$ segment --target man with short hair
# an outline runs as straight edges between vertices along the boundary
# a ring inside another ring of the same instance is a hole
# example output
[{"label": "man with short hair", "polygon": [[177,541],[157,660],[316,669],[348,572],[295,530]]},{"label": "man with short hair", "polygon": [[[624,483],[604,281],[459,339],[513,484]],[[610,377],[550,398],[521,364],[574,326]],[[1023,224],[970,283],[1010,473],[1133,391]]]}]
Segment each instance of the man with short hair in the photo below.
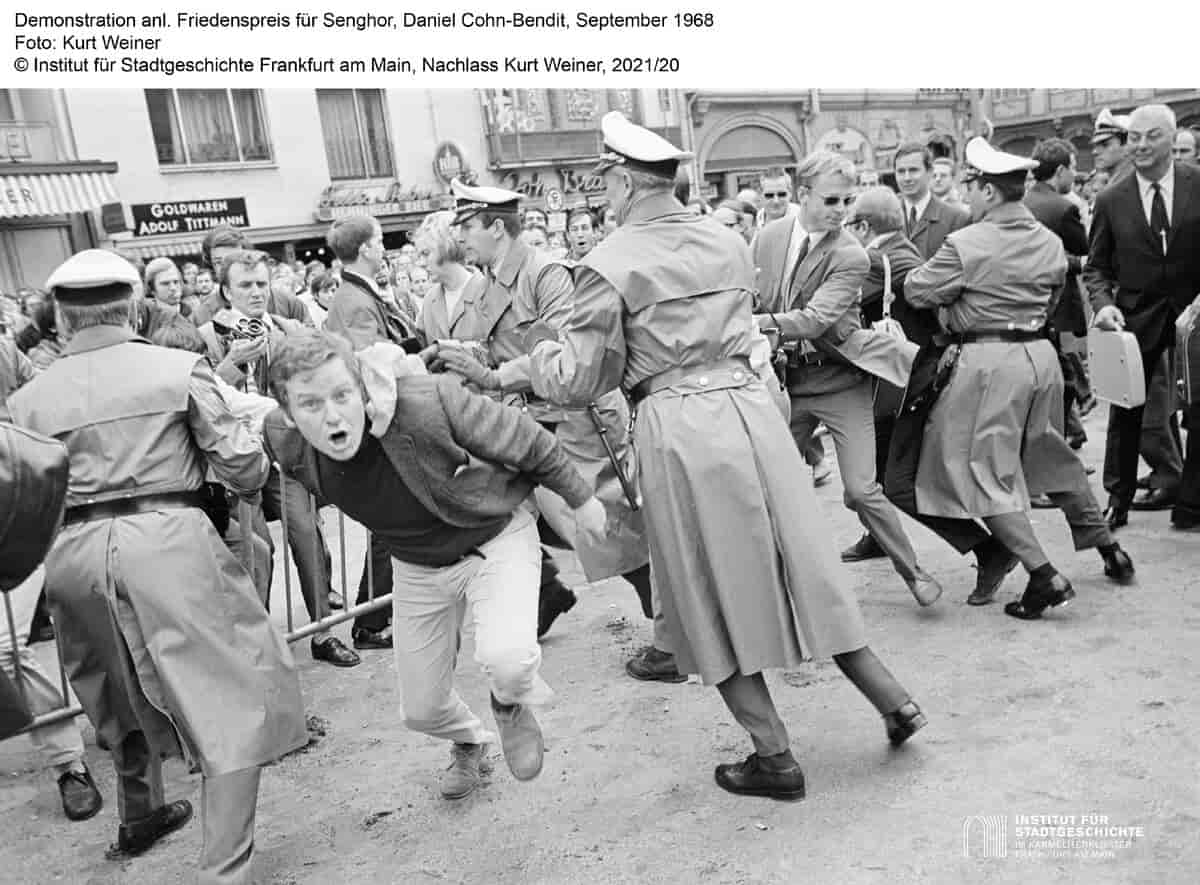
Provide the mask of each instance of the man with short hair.
[{"label": "man with short hair", "polygon": [[[844,488],[844,503],[883,548],[914,598],[923,606],[932,605],[943,592],[938,582],[921,568],[901,524],[898,511],[885,496],[876,476],[873,412],[874,381],[861,364],[841,349],[853,333],[861,331],[859,296],[870,266],[866,251],[842,225],[854,197],[856,175],[852,161],[831,152],[817,152],[804,159],[797,170],[800,212],[795,219],[804,231],[792,266],[787,269],[782,303],[760,306],[757,318],[761,329],[775,333],[787,356],[786,385],[791,403],[791,431],[802,452],[820,421],[832,436]],[[791,224],[784,218],[773,225]]]},{"label": "man with short hair", "polygon": [[[213,271],[215,280],[224,256],[234,251],[254,249],[245,232],[229,225],[219,225],[210,229],[202,242],[201,255],[204,265]],[[312,326],[313,322],[304,304],[291,293],[269,293],[267,308],[268,313]],[[201,303],[191,317],[193,323],[199,327],[210,321],[215,313],[225,307],[218,288],[214,288],[209,297]]]},{"label": "man with short hair", "polygon": [[1107,173],[1109,186],[1131,173],[1133,168],[1128,156],[1126,147],[1130,117],[1113,115],[1109,109],[1105,108],[1100,111],[1095,121],[1091,140],[1095,169]]},{"label": "man with short hair", "polygon": [[955,165],[953,159],[946,157],[939,157],[934,159],[930,179],[930,192],[949,205],[962,205],[962,201],[955,186]]},{"label": "man with short hair", "polygon": [[593,217],[590,209],[586,206],[578,206],[571,209],[567,215],[567,235],[569,243],[568,258],[573,261],[580,261],[591,249],[596,243]]},{"label": "man with short hair", "polygon": [[[1200,240],[1200,171],[1190,164],[1174,162],[1172,152],[1176,131],[1175,115],[1166,105],[1154,104],[1138,107],[1129,118],[1128,139],[1134,173],[1111,185],[1096,198],[1088,260],[1083,276],[1095,311],[1094,324],[1101,329],[1126,329],[1136,336],[1141,349],[1147,392],[1164,354],[1173,355],[1176,339],[1175,321],[1200,291],[1200,251],[1194,247]],[[1146,406],[1111,409],[1109,434],[1116,437],[1116,481],[1110,489],[1108,517],[1112,529],[1126,524],[1137,486],[1138,451]],[[1200,408],[1194,403],[1187,410],[1189,433],[1181,480],[1173,506],[1172,525],[1182,531],[1200,530]]]},{"label": "man with short hair", "polygon": [[[239,390],[266,395],[269,391],[269,365],[285,338],[305,327],[287,318],[273,316],[266,310],[269,297],[269,274],[266,253],[242,250],[225,253],[219,272],[219,296],[228,313],[218,313],[222,320],[220,329],[215,318],[198,328],[218,377]],[[296,481],[283,477],[273,466],[262,492],[262,514],[268,521],[281,520],[286,509],[286,543],[293,557],[305,606],[312,622],[322,620],[330,614],[331,576],[331,557],[320,527],[322,521],[312,499]],[[313,658],[340,667],[352,667],[361,662],[359,657],[326,629],[314,633],[310,645]],[[251,337],[235,328],[239,320],[261,322],[264,334]]]},{"label": "man with short hair", "polygon": [[933,168],[933,155],[929,147],[918,142],[908,142],[899,147],[893,159],[893,169],[905,219],[905,234],[926,261],[940,248],[948,235],[970,223],[970,215],[963,207],[949,205],[931,192],[930,188]]},{"label": "man with short hair", "polygon": [[1198,161],[1197,140],[1196,132],[1188,127],[1177,131],[1173,145],[1173,156],[1176,161],[1196,164]]},{"label": "man with short hair", "polygon": [[[539,555],[535,519],[523,505],[536,483],[545,483],[571,504],[581,532],[603,533],[605,512],[556,441],[527,415],[467,390],[455,376],[415,374],[367,385],[345,340],[324,332],[306,331],[282,343],[272,368],[272,386],[282,409],[267,419],[264,429],[268,449],[288,474],[368,528],[394,558],[393,639],[405,723],[411,729],[452,741],[452,764],[441,780],[441,794],[448,799],[461,799],[476,789],[490,734],[454,690],[454,671],[467,611],[474,621],[475,657],[490,685],[492,707],[508,767],[519,781],[537,777],[543,766],[543,735],[530,707],[546,702],[553,693],[538,674],[541,658],[536,632]],[[371,395],[370,427],[364,389]]]},{"label": "man with short hair", "polygon": [[770,222],[795,215],[798,207],[793,201],[794,190],[791,175],[781,167],[773,167],[765,172],[760,182],[760,188],[763,200],[763,205],[760,211],[757,226],[760,229]]},{"label": "man with short hair", "polygon": [[47,280],[57,302],[58,326],[70,340],[65,355],[9,399],[14,422],[64,442],[71,462],[63,531],[46,559],[47,589],[64,663],[77,697],[95,728],[98,744],[114,754],[121,824],[112,857],[137,856],[189,820],[193,810],[186,800],[164,803],[161,759],[180,754],[202,771],[203,839],[198,880],[205,885],[252,882],[255,814],[261,767],[306,743],[302,698],[293,657],[256,595],[252,583],[213,527],[198,495],[208,466],[237,494],[253,494],[267,478],[268,461],[258,440],[230,412],[202,356],[150,345],[130,330],[134,269],[120,257],[102,250],[86,250],[65,261]]}]

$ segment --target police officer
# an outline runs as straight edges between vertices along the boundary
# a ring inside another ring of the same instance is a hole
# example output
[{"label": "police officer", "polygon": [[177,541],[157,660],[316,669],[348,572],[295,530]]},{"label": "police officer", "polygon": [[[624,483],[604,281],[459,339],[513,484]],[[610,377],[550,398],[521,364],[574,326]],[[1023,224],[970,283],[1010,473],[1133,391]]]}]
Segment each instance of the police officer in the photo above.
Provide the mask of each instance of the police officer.
[{"label": "police officer", "polygon": [[[636,588],[645,616],[654,617],[648,552],[641,515],[630,501],[599,433],[603,432],[618,459],[625,454],[629,409],[623,393],[613,388],[603,392],[585,409],[566,409],[534,399],[529,378],[528,333],[554,336],[564,327],[571,310],[573,283],[566,265],[545,258],[515,238],[520,194],[497,188],[467,187],[455,182],[454,191],[458,199],[457,218],[462,225],[468,245],[488,268],[489,287],[475,306],[498,369],[489,371],[462,348],[438,351],[447,367],[464,375],[482,389],[526,396],[530,413],[544,425],[553,428],[559,440],[607,508],[610,530],[606,539],[576,538],[572,513],[564,501],[544,489],[537,492],[538,505],[549,525],[576,550],[589,582],[621,575]],[[678,683],[684,681],[671,656],[653,644],[627,663],[627,671],[637,679]],[[544,582],[539,635],[557,612],[575,604],[570,590],[551,591]]]},{"label": "police officer", "polygon": [[530,357],[534,391],[555,402],[579,405],[622,384],[637,404],[635,435],[651,559],[669,643],[681,672],[694,673],[717,688],[737,721],[750,733],[756,751],[743,762],[718,766],[715,781],[729,792],[786,799],[803,798],[806,784],[762,675],[766,668],[796,666],[809,657],[830,655],[884,716],[889,739],[899,745],[926,722],[918,707],[867,646],[861,615],[833,548],[820,529],[820,509],[785,420],[763,376],[773,378],[766,355],[750,364],[767,347],[751,313],[754,273],[749,250],[743,239],[710,219],[691,215],[671,192],[680,161],[689,156],[654,133],[611,111],[601,122],[607,152],[599,168],[620,227],[589,253],[577,269],[574,307],[561,339],[539,341]]},{"label": "police officer", "polygon": [[[1027,174],[1038,162],[993,149],[983,138],[975,138],[967,145],[966,196],[976,223],[952,233],[931,260],[910,272],[904,286],[906,300],[916,308],[936,308],[954,343],[943,360],[957,360],[945,389],[928,416],[915,479],[916,512],[950,523],[928,525],[936,531],[957,524],[964,534],[980,533],[959,550],[974,549],[980,560],[980,582],[967,602],[983,605],[991,600],[1006,575],[1019,560],[1031,575],[1023,597],[1005,606],[1005,613],[1021,619],[1038,619],[1045,609],[1065,604],[1076,595],[1069,581],[1054,568],[1038,542],[1027,513],[1030,494],[1045,493],[1067,514],[1076,548],[1098,547],[1109,576],[1122,582],[1133,577],[1133,564],[1112,538],[1080,462],[1063,437],[1063,380],[1055,351],[1045,332],[1051,296],[1064,283],[1068,262],[1060,238],[1037,221],[1023,202]],[[977,518],[986,525],[990,538],[973,521]]]},{"label": "police officer", "polygon": [[250,882],[254,823],[260,767],[307,742],[300,690],[292,655],[258,599],[252,583],[201,509],[198,495],[207,465],[235,493],[253,493],[266,481],[268,462],[259,442],[231,414],[204,359],[198,354],[156,347],[136,336],[130,327],[135,270],[124,259],[103,250],[86,250],[65,261],[47,280],[58,301],[58,326],[71,338],[63,357],[10,398],[13,422],[65,443],[71,461],[65,526],[47,560],[47,589],[67,673],[102,747],[111,750],[118,777],[120,825],[114,855],[138,855],[192,817],[188,801],[164,802],[160,759],[182,753],[202,771],[204,840],[200,861],[201,883]]}]

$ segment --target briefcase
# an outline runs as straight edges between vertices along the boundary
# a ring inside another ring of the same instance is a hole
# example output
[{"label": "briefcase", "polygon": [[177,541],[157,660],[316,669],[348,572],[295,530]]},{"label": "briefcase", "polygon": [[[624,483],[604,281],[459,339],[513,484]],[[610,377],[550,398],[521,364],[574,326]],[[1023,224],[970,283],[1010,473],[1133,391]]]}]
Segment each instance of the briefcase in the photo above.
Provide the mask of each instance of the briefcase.
[{"label": "briefcase", "polygon": [[1093,327],[1088,334],[1089,368],[1094,396],[1121,408],[1131,408],[1144,405],[1146,397],[1145,382],[1140,349],[1136,336],[1128,332],[1106,331]]},{"label": "briefcase", "polygon": [[1193,305],[1179,318],[1176,327],[1177,338],[1176,345],[1176,359],[1179,389],[1183,401],[1188,404],[1200,403],[1200,309]]}]

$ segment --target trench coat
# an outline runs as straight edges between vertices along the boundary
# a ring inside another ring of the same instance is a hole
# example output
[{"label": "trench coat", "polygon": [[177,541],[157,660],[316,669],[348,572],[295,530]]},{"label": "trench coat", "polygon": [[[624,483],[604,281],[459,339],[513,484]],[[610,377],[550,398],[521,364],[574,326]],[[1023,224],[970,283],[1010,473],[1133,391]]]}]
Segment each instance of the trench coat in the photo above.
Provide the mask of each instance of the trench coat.
[{"label": "trench coat", "polygon": [[[949,381],[928,417],[917,472],[915,494],[918,513],[934,516],[974,518],[1026,511],[1032,494],[1075,490],[1078,459],[1063,437],[1063,379],[1053,344],[1045,338],[1022,342],[987,341],[963,344]],[[951,234],[933,258],[907,275],[904,295],[913,307],[939,308],[940,320],[951,333],[1017,330],[1037,333],[1045,327],[1051,299],[1066,277],[1067,259],[1059,237],[1040,224],[1022,203],[1009,203],[992,210],[982,221]]]},{"label": "trench coat", "polygon": [[691,216],[670,194],[650,194],[633,203],[626,223],[593,249],[576,270],[575,304],[560,340],[539,342],[530,357],[534,391],[553,401],[577,407],[620,384],[627,390],[677,369],[676,381],[639,401],[634,436],[651,566],[660,595],[666,644],[682,672],[697,673],[709,684],[772,667],[793,667],[807,658],[856,650],[866,644],[862,615],[828,536],[809,476],[768,384],[747,365],[763,340],[751,316],[754,270],[745,241],[710,219]]},{"label": "trench coat", "polygon": [[[181,507],[66,525],[46,559],[47,593],[67,674],[103,748],[114,749],[132,731],[144,731],[153,751],[162,757],[182,753],[208,777],[261,765],[307,743],[300,686],[292,654],[257,597],[252,582],[201,509]],[[210,464],[221,481],[239,493],[255,492],[266,479],[268,463],[260,444],[229,411],[202,356],[153,346],[126,329],[104,326],[78,331],[62,357],[9,400],[14,421],[67,444],[71,465],[67,507],[137,495],[183,492],[198,489]]]}]

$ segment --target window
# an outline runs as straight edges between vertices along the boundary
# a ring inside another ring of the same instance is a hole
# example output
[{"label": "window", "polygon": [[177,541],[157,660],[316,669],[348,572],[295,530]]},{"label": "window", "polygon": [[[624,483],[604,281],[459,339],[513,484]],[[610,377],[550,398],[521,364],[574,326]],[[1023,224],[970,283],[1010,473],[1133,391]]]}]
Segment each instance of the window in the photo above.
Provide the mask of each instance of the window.
[{"label": "window", "polygon": [[318,106],[331,179],[355,179],[392,177],[393,166],[383,94],[382,90],[333,89],[317,91]]},{"label": "window", "polygon": [[272,158],[260,90],[217,89],[201,90],[184,90],[157,89],[145,91],[152,131],[160,165],[166,166],[229,163],[269,162]]}]

